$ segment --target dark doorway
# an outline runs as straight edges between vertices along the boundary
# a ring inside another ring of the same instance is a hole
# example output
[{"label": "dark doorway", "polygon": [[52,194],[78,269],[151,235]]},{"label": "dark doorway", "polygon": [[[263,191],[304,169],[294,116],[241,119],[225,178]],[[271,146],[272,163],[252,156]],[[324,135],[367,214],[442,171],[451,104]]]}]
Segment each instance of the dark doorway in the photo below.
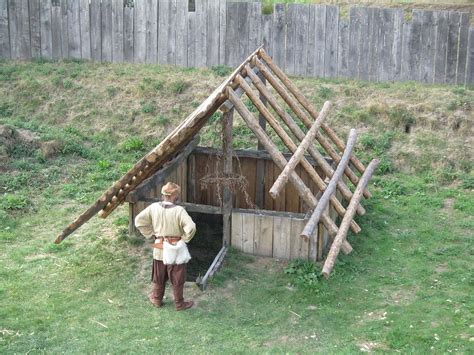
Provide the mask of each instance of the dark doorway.
[{"label": "dark doorway", "polygon": [[188,245],[188,248],[192,258],[189,262],[187,268],[187,281],[196,281],[200,277],[204,276],[222,247],[223,225],[221,214],[210,214],[193,212],[189,212],[189,214],[197,226],[197,233]]}]

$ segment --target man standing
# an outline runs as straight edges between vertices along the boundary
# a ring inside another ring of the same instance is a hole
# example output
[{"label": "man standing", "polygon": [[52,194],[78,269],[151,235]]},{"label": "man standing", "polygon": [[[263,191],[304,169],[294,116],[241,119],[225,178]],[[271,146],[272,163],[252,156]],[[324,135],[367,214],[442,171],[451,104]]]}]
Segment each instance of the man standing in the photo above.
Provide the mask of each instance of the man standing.
[{"label": "man standing", "polygon": [[[191,301],[185,302],[183,296],[183,290],[186,279],[186,263],[169,265],[163,264],[163,244],[168,243],[174,246],[181,240],[187,243],[191,240],[196,231],[196,225],[183,207],[175,205],[180,193],[180,186],[169,181],[161,190],[163,201],[157,203],[153,203],[137,215],[135,219],[135,225],[146,238],[155,238],[153,257],[152,278],[153,290],[149,297],[154,306],[161,307],[165,289],[166,281],[169,279],[172,285],[176,311],[184,310],[192,307],[194,303]],[[185,249],[187,245],[183,245]]]}]

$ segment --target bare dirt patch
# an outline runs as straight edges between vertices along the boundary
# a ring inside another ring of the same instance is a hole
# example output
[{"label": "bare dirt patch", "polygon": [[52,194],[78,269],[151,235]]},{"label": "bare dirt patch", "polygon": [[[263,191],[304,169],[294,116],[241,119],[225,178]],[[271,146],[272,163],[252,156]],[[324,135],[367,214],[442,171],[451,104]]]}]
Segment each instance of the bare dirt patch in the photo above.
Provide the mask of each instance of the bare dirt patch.
[{"label": "bare dirt patch", "polygon": [[368,352],[370,353],[374,351],[375,350],[388,350],[388,346],[386,344],[377,342],[367,341],[361,341],[356,344],[361,352]]}]

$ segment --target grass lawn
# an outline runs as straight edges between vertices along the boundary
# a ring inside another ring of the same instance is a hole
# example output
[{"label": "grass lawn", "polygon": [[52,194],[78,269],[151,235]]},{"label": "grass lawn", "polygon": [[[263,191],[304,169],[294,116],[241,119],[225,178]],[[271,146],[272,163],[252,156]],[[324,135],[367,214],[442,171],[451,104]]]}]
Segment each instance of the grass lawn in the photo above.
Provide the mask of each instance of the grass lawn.
[{"label": "grass lawn", "polygon": [[[316,278],[320,267],[247,256],[231,250],[223,267],[204,293],[190,286],[184,292],[198,302],[195,308],[186,312],[175,312],[169,299],[163,309],[154,309],[148,301],[151,249],[137,239],[126,237],[127,211],[123,206],[105,220],[94,218],[61,244],[53,244],[56,234],[88,206],[97,196],[161,139],[222,81],[227,68],[209,70],[181,69],[155,66],[111,65],[76,62],[51,63],[47,62],[26,63],[0,62],[0,124],[33,132],[41,141],[60,141],[60,149],[51,157],[25,144],[1,148],[8,157],[0,176],[0,353],[103,353],[134,352],[261,353],[350,353],[362,351],[417,353],[474,352],[473,275],[474,186],[472,140],[474,93],[469,87],[425,86],[415,83],[370,83],[347,80],[296,79],[296,83],[319,108],[324,99],[334,100],[334,111],[328,120],[342,136],[353,126],[361,132],[356,152],[365,162],[377,155],[383,162],[370,187],[374,197],[364,203],[368,213],[357,221],[363,229],[359,235],[349,237],[355,252],[339,258],[329,281]],[[257,143],[240,122],[235,127],[236,147],[254,147]],[[217,145],[215,130],[220,116],[216,115],[202,133],[202,143]]]}]

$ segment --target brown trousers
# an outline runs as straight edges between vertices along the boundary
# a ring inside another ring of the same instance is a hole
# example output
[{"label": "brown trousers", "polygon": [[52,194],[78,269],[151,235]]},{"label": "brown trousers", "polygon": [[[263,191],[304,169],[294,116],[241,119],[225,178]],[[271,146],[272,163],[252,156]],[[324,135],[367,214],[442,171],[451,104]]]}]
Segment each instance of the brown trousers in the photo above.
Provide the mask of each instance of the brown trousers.
[{"label": "brown trousers", "polygon": [[166,265],[160,260],[153,259],[152,275],[151,279],[153,286],[152,296],[161,302],[165,292],[166,281],[169,279],[172,285],[174,298],[176,306],[178,307],[182,305],[184,301],[183,292],[184,286],[186,279],[186,264],[174,265]]}]

